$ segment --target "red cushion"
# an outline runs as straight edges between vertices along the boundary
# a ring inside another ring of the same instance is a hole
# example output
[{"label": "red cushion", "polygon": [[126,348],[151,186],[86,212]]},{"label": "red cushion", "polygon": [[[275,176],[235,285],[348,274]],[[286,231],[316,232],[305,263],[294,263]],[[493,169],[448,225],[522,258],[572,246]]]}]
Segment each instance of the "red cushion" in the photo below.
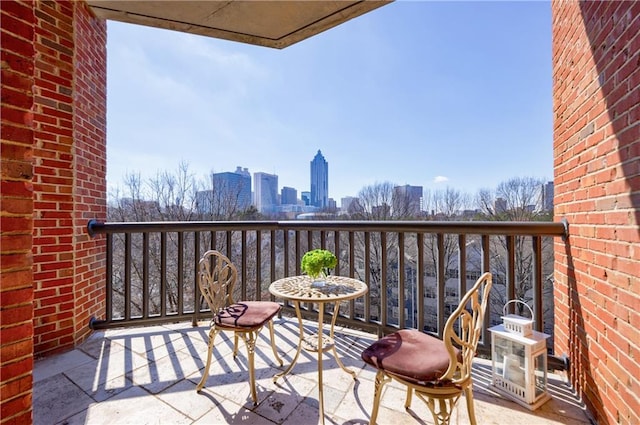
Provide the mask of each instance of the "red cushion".
[{"label": "red cushion", "polygon": [[[449,355],[442,340],[433,337],[417,330],[405,329],[383,337],[363,351],[362,358],[367,364],[414,383],[424,385],[436,381],[445,373],[449,366]],[[458,357],[460,353],[458,349]]]},{"label": "red cushion", "polygon": [[249,329],[261,327],[278,313],[281,307],[279,303],[268,301],[243,301],[229,306],[224,309],[217,315],[216,320],[217,325],[224,328],[244,328]]}]

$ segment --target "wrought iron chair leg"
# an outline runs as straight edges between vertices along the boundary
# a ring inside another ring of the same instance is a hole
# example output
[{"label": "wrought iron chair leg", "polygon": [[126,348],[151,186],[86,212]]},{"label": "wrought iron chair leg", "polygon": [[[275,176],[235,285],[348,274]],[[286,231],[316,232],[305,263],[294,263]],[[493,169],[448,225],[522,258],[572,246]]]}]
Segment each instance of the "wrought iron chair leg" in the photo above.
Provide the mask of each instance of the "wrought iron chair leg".
[{"label": "wrought iron chair leg", "polygon": [[405,410],[410,408],[412,400],[412,393],[413,391],[411,387],[407,386],[407,392],[405,404]]},{"label": "wrought iron chair leg", "polygon": [[212,350],[213,352],[215,338],[218,332],[217,328],[213,324],[209,334],[208,349],[206,366],[205,366],[202,377],[199,383],[196,388],[197,392],[200,392],[204,386],[208,377],[211,364],[212,356]]},{"label": "wrought iron chair leg", "polygon": [[238,336],[239,332],[234,332],[234,342],[233,357],[235,358],[237,357],[238,349],[238,341],[239,337]]},{"label": "wrought iron chair leg", "polygon": [[269,324],[270,340],[272,349],[275,357],[277,361],[278,361],[280,366],[283,366],[283,361],[280,357],[277,352],[277,349],[275,345],[275,336],[273,320],[269,320]]},{"label": "wrought iron chair leg", "polygon": [[470,425],[476,425],[476,421],[475,414],[474,404],[472,388],[472,384],[471,384],[465,388],[465,395],[468,413]]},{"label": "wrought iron chair leg", "polygon": [[376,423],[379,406],[383,387],[386,383],[390,381],[390,377],[389,379],[382,370],[378,370],[375,380],[374,398],[373,405],[372,413],[371,414],[370,425],[375,425]]},{"label": "wrought iron chair leg", "polygon": [[255,344],[257,331],[251,331],[242,334],[247,348],[248,362],[250,386],[251,390],[251,395],[254,405],[258,405],[255,378],[254,356],[255,354]]}]

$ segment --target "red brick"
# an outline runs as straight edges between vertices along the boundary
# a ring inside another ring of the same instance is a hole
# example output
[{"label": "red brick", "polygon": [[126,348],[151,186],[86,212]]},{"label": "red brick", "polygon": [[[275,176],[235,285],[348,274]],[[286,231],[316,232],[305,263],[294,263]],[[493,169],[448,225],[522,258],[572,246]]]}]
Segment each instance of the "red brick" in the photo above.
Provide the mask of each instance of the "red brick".
[{"label": "red brick", "polygon": [[23,340],[30,337],[33,333],[33,323],[29,322],[24,323],[13,326],[8,326],[8,324],[3,324],[1,328],[2,330],[2,345],[12,343]]},{"label": "red brick", "polygon": [[9,291],[24,288],[32,288],[32,271],[30,267],[26,267],[22,270],[6,271],[3,270],[0,274],[0,280],[2,280],[2,284],[0,287],[0,293],[4,293],[5,291]]},{"label": "red brick", "polygon": [[[3,300],[2,303],[3,309],[7,307],[7,313],[3,310],[0,311],[0,315],[2,315],[3,319],[0,323],[6,324],[13,323],[18,323],[23,321],[21,318],[20,313],[16,308],[8,309],[11,305],[18,305],[28,303],[30,308],[33,300],[33,292],[32,288],[24,288],[9,291],[5,290],[1,292]],[[5,314],[9,314],[9,316],[4,316]]]},{"label": "red brick", "polygon": [[2,35],[2,44],[3,50],[7,50],[11,52],[29,52],[33,53],[33,47],[32,43],[30,39],[26,39],[7,32],[3,28]]},{"label": "red brick", "polygon": [[31,409],[32,397],[30,392],[26,394],[21,394],[7,400],[3,400],[3,402],[0,406],[0,418],[1,416],[3,425],[15,424],[18,425],[29,424],[32,422],[31,417]]}]

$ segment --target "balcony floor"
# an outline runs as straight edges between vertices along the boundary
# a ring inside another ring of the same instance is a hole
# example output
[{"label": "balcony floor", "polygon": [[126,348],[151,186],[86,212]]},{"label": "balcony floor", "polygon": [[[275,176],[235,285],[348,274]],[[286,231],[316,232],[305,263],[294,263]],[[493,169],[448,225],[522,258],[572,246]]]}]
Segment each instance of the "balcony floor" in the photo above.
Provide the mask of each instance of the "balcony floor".
[{"label": "balcony floor", "polygon": [[[237,359],[232,356],[233,337],[223,333],[218,336],[210,373],[205,389],[199,395],[195,390],[206,361],[208,324],[202,321],[199,327],[192,327],[190,323],[102,331],[94,333],[90,339],[73,351],[36,361],[34,371],[33,424],[221,424],[225,423],[298,425],[318,423],[317,354],[302,351],[293,371],[273,384],[272,378],[281,368],[276,366],[268,341],[268,329],[261,332],[255,360],[259,404],[254,407],[250,398],[245,348],[242,342]],[[345,365],[357,372],[358,381],[341,370],[331,355],[325,353],[324,378],[325,424],[368,424],[372,404],[375,371],[360,360],[361,350],[377,339],[375,335],[337,327],[336,332],[337,350]],[[549,375],[549,387],[553,398],[533,412],[496,394],[489,385],[491,372],[490,360],[476,359],[474,366],[474,396],[478,424],[590,424],[574,393],[557,374]],[[404,409],[405,392],[395,383],[386,385],[378,418],[378,424],[432,424],[432,418],[426,406],[415,397],[409,412]],[[298,326],[295,318],[282,317],[275,324],[277,345],[286,368],[296,351]],[[452,424],[468,423],[465,401],[460,399],[453,416]],[[314,323],[305,321],[305,328],[309,333],[317,329]]]}]

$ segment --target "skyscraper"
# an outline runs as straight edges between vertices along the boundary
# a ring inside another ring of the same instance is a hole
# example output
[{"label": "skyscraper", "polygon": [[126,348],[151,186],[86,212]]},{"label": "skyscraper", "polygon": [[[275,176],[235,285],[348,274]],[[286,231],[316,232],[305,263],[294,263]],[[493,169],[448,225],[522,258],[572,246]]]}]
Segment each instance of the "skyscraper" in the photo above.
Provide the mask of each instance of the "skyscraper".
[{"label": "skyscraper", "polygon": [[215,173],[211,174],[212,190],[200,191],[196,193],[196,208],[199,213],[204,214],[210,214],[216,217],[226,217],[245,210],[251,205],[251,177],[247,168],[237,167],[236,172],[229,172]]},{"label": "skyscraper", "polygon": [[254,181],[255,191],[254,195],[255,199],[255,206],[259,212],[268,214],[274,212],[275,208],[278,204],[278,176],[261,172],[256,172],[254,175]]},{"label": "skyscraper", "polygon": [[297,191],[295,188],[287,187],[283,187],[281,190],[281,205],[296,205],[297,203]]},{"label": "skyscraper", "polygon": [[554,208],[554,181],[550,181],[542,185],[541,189],[540,206],[543,211],[551,212]]},{"label": "skyscraper", "polygon": [[310,164],[310,181],[311,185],[310,189],[311,199],[311,205],[321,208],[326,208],[328,205],[328,164],[319,149],[316,155]]}]

